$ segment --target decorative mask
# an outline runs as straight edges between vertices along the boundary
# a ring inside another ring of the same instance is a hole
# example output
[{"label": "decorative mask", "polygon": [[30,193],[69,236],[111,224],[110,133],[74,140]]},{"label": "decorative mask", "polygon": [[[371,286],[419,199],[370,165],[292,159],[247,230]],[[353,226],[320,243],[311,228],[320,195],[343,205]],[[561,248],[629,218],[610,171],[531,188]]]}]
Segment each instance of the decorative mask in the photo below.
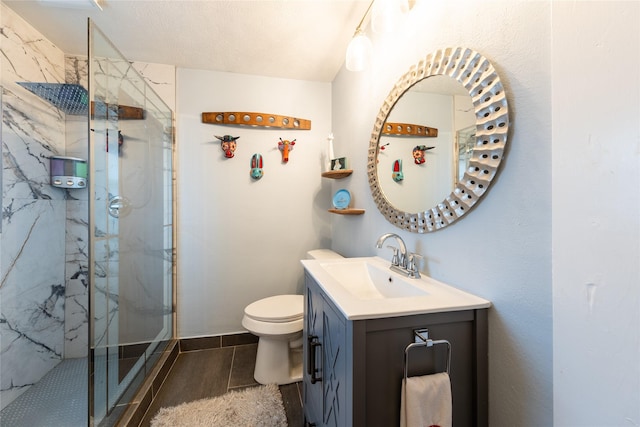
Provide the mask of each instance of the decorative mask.
[{"label": "decorative mask", "polygon": [[214,136],[221,141],[221,148],[224,152],[226,158],[234,158],[234,153],[236,149],[236,141],[240,137],[234,137],[230,135],[225,135],[222,137]]},{"label": "decorative mask", "polygon": [[402,161],[403,160],[399,159],[394,161],[393,165],[393,169],[392,178],[395,182],[399,182],[403,180],[404,176],[402,170]]},{"label": "decorative mask", "polygon": [[263,159],[261,155],[256,153],[252,156],[251,163],[251,169],[250,174],[253,179],[257,180],[263,177],[264,173],[262,167],[263,169]]},{"label": "decorative mask", "polygon": [[292,150],[296,140],[295,139],[291,141],[286,140],[282,140],[282,138],[280,138],[280,142],[278,142],[278,147],[282,154],[282,162],[286,164],[289,160],[289,152]]},{"label": "decorative mask", "polygon": [[433,146],[429,147],[423,145],[419,145],[415,147],[414,146],[413,153],[412,151],[415,164],[424,164],[426,161],[425,155],[425,151],[430,150],[434,148]]}]

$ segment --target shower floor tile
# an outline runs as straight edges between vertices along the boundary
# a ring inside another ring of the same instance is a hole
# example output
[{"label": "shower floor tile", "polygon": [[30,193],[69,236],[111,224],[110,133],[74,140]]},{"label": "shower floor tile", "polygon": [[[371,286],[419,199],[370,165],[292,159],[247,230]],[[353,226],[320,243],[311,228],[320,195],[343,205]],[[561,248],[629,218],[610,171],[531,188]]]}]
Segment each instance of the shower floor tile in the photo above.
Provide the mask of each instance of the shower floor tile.
[{"label": "shower floor tile", "polygon": [[88,393],[88,369],[86,357],[76,359],[65,359],[49,372],[37,383],[11,403],[0,412],[0,427],[71,427],[87,425],[88,409],[87,397]]}]

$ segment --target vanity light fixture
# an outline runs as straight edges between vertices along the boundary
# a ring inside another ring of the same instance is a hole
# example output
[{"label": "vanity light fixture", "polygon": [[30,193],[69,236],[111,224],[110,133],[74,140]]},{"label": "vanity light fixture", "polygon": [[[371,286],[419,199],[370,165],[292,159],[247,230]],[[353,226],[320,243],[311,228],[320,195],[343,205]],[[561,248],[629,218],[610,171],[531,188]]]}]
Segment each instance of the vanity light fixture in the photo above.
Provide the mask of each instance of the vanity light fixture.
[{"label": "vanity light fixture", "polygon": [[377,34],[386,34],[391,32],[397,26],[401,16],[410,9],[409,0],[376,0],[372,8],[371,27],[373,32]]},{"label": "vanity light fixture", "polygon": [[372,53],[372,43],[365,33],[363,27],[364,22],[370,11],[372,11],[371,24],[372,29],[374,33],[382,34],[391,32],[399,20],[401,15],[411,9],[411,3],[416,0],[372,0],[355,30],[354,35],[347,48],[346,55],[346,68],[350,71],[362,71],[366,66],[370,60]]},{"label": "vanity light fixture", "polygon": [[44,5],[54,7],[66,8],[77,9],[84,9],[97,8],[102,11],[105,0],[38,0]]},{"label": "vanity light fixture", "polygon": [[363,31],[362,26],[375,0],[372,0],[355,30],[354,35],[347,48],[345,64],[348,71],[362,71],[370,60],[372,49],[372,45],[370,40]]}]

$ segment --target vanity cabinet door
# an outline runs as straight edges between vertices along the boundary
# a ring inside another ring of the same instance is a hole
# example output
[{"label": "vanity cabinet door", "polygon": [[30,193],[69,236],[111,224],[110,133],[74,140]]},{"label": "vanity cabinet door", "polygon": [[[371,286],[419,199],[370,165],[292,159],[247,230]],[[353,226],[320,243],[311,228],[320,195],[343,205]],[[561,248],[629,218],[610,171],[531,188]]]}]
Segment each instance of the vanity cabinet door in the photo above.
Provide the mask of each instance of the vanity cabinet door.
[{"label": "vanity cabinet door", "polygon": [[307,277],[304,295],[304,308],[303,345],[303,398],[305,421],[305,426],[321,426],[322,396],[322,358],[323,320],[323,299],[316,284]]},{"label": "vanity cabinet door", "polygon": [[323,426],[342,427],[347,426],[347,405],[346,394],[348,377],[347,376],[346,321],[342,315],[334,310],[325,300],[323,312],[323,376]]},{"label": "vanity cabinet door", "polygon": [[321,291],[312,279],[307,277],[305,291],[305,318],[303,335],[304,345],[303,397],[305,420],[305,426],[322,426],[343,427],[347,426],[347,415],[348,410],[346,398],[347,364],[346,337],[346,319],[324,297]]}]

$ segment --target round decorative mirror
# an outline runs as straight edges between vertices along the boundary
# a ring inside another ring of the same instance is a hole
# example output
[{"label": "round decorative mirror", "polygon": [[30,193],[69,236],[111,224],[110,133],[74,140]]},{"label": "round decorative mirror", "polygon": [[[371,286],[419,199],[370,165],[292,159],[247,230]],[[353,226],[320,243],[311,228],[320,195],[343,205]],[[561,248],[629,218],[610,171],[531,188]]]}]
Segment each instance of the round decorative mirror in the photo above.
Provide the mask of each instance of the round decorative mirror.
[{"label": "round decorative mirror", "polygon": [[368,151],[368,177],[372,195],[380,211],[392,224],[409,231],[419,233],[431,232],[445,227],[469,212],[486,192],[498,169],[503,157],[509,127],[508,106],[504,89],[492,64],[480,54],[470,49],[458,47],[438,50],[421,60],[399,79],[383,103],[375,122]]}]

